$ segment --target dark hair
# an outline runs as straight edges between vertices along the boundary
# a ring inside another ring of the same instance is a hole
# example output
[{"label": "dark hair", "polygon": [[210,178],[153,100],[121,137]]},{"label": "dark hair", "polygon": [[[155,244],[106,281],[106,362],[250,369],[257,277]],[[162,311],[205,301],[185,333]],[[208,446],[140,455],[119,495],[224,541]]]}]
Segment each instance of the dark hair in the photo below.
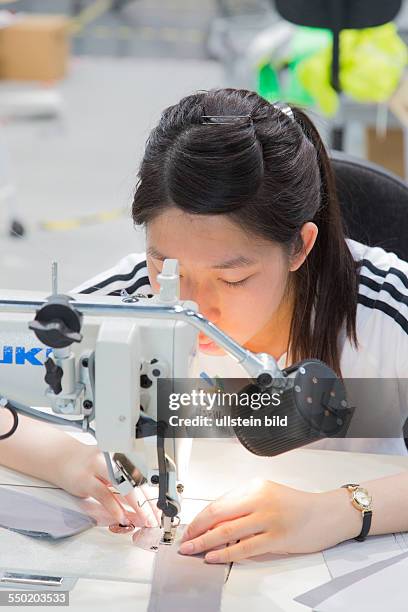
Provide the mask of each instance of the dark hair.
[{"label": "dark hair", "polygon": [[[298,108],[292,106],[292,117],[254,92],[232,89],[217,89],[188,96],[164,111],[159,123],[149,136],[140,169],[132,210],[133,219],[136,224],[147,224],[167,207],[174,206],[190,214],[225,214],[248,232],[279,243],[293,254],[303,247],[300,231],[305,222],[312,221],[319,227],[318,237],[304,264],[292,274],[295,300],[289,340],[290,352],[293,362],[308,358],[317,358],[325,362],[340,375],[339,336],[344,323],[346,334],[357,347],[356,316],[358,285],[357,268],[346,242],[330,161],[317,130],[305,113]],[[204,124],[203,116],[233,116],[217,126]]]}]

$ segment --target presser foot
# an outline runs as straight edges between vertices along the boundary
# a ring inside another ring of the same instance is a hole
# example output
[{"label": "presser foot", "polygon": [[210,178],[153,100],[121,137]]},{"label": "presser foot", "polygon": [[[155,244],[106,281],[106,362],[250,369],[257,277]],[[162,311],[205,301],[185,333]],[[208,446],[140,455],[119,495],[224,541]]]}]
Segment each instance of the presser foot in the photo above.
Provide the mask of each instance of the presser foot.
[{"label": "presser foot", "polygon": [[161,523],[161,532],[162,536],[160,542],[160,544],[170,545],[174,542],[176,534],[177,528],[180,522],[179,517],[169,517],[162,514]]}]

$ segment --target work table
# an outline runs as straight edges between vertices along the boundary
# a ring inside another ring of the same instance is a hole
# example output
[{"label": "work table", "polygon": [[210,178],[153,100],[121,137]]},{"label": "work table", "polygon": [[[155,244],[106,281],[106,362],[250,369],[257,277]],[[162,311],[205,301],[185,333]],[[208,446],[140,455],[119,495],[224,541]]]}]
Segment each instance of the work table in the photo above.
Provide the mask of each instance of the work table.
[{"label": "work table", "polygon": [[[88,512],[97,519],[97,526],[70,538],[56,542],[43,542],[0,528],[0,569],[21,570],[78,577],[70,595],[70,609],[76,612],[112,610],[112,604],[122,612],[147,609],[155,553],[140,549],[132,544],[131,536],[113,534],[108,530],[109,518],[101,507],[92,500],[80,500],[51,485],[0,466],[0,486],[12,488],[70,508]],[[346,482],[357,482],[397,473],[408,469],[408,457],[319,450],[303,448],[270,459],[252,455],[234,440],[194,440],[189,475],[185,488],[182,519],[187,522],[207,503],[234,487],[257,477],[272,480],[304,490],[319,491],[337,487]],[[257,612],[290,611],[306,611],[306,607],[294,601],[295,597],[329,580],[331,576],[322,553],[281,557],[266,555],[234,564],[223,591],[222,612],[234,612],[251,609]]]}]

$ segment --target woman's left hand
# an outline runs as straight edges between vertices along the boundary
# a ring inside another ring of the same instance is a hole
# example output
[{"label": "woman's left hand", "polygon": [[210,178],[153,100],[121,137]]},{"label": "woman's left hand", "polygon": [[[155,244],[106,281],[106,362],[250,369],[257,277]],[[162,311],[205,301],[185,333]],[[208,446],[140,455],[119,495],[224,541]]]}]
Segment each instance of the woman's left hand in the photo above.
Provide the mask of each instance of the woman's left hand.
[{"label": "woman's left hand", "polygon": [[247,487],[234,490],[208,505],[193,521],[185,531],[180,549],[181,554],[193,554],[206,552],[205,561],[215,563],[226,563],[266,553],[282,554],[315,552],[334,545],[342,541],[358,535],[361,529],[361,514],[354,509],[350,502],[348,491],[341,488],[323,493],[311,493],[298,490],[269,481],[256,480]]}]

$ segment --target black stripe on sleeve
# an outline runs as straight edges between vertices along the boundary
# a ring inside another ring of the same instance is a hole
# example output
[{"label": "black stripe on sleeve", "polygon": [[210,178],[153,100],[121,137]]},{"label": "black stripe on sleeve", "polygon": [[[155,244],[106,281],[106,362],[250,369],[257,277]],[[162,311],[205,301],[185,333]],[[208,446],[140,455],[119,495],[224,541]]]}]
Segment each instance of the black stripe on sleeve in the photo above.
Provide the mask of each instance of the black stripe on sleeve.
[{"label": "black stripe on sleeve", "polygon": [[129,287],[124,287],[111,292],[107,295],[116,296],[121,295],[121,291],[126,290],[129,295],[131,295],[139,289],[144,286],[146,286],[150,287],[149,277],[145,276],[137,280],[134,284]]},{"label": "black stripe on sleeve", "polygon": [[383,291],[387,292],[394,300],[402,303],[408,305],[408,296],[401,293],[395,286],[388,282],[380,283],[369,277],[363,276],[365,275],[360,275],[359,279],[361,284],[366,286],[374,291],[378,292]]},{"label": "black stripe on sleeve", "polygon": [[391,267],[387,270],[378,269],[370,260],[364,259],[361,261],[361,265],[365,267],[375,274],[382,277],[386,277],[388,273],[393,274],[399,278],[404,286],[408,289],[408,277],[400,270],[396,268]]},{"label": "black stripe on sleeve", "polygon": [[408,320],[397,310],[388,304],[379,300],[374,300],[364,295],[360,294],[358,296],[358,303],[363,305],[372,309],[376,309],[381,311],[392,318],[403,330],[408,335]]},{"label": "black stripe on sleeve", "polygon": [[85,294],[90,294],[111,284],[117,281],[127,281],[132,280],[135,275],[142,269],[147,267],[147,262],[144,260],[136,265],[131,272],[124,274],[118,274],[110,277],[102,281],[97,284],[87,288],[81,291],[80,293]]}]

